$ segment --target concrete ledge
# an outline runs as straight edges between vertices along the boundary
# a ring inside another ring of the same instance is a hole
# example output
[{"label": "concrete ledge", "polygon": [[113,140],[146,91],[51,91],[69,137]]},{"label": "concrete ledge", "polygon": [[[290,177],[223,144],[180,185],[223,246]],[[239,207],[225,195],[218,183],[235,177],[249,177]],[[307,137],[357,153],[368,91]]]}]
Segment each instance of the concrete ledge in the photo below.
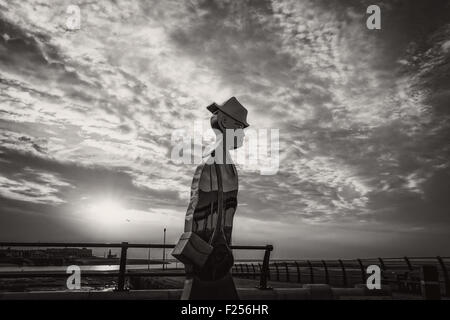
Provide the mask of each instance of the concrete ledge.
[{"label": "concrete ledge", "polygon": [[0,300],[175,300],[180,299],[182,291],[181,289],[163,289],[159,290],[137,290],[120,292],[108,291],[49,291],[23,292],[0,293]]},{"label": "concrete ledge", "polygon": [[[48,291],[0,293],[0,300],[179,300],[182,293],[182,289],[161,289],[157,290],[134,290],[122,292],[104,291]],[[238,288],[238,294],[241,300],[330,300],[360,297],[362,300],[365,297],[374,297],[375,295],[363,288],[333,288],[324,284],[310,284],[300,288],[277,288],[266,290],[262,290],[255,288]],[[386,293],[382,296],[378,292],[377,296],[389,297],[390,295]]]},{"label": "concrete ledge", "polygon": [[[123,292],[115,292],[109,291],[105,292],[93,291],[57,291],[47,292],[43,291],[39,292],[13,293],[4,293],[0,294],[0,300],[177,300],[181,299],[182,289],[160,289],[158,290],[135,290]],[[238,294],[241,300],[304,300],[310,299],[310,293],[309,289],[299,288],[261,290],[254,288],[243,288],[238,290]]]},{"label": "concrete ledge", "polygon": [[326,284],[307,284],[303,287],[309,290],[311,300],[332,300],[334,296],[333,293],[332,287]]}]

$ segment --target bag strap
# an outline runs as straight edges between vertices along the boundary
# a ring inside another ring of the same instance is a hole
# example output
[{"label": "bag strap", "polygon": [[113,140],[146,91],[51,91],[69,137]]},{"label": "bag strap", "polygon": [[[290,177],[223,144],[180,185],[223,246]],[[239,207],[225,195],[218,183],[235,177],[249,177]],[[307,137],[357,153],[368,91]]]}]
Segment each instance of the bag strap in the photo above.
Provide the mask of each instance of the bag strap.
[{"label": "bag strap", "polygon": [[214,238],[214,237],[217,232],[223,232],[222,219],[223,221],[223,195],[222,174],[219,166],[215,161],[214,163],[214,168],[216,172],[218,190],[217,191],[217,210],[218,214],[216,223],[214,231],[212,233],[208,242],[211,245]]},{"label": "bag strap", "polygon": [[223,201],[223,186],[222,173],[220,167],[217,163],[214,164],[215,168],[217,177],[218,189],[217,197],[218,207],[218,216],[216,228],[220,229],[224,228],[223,227],[222,222],[223,224]]}]

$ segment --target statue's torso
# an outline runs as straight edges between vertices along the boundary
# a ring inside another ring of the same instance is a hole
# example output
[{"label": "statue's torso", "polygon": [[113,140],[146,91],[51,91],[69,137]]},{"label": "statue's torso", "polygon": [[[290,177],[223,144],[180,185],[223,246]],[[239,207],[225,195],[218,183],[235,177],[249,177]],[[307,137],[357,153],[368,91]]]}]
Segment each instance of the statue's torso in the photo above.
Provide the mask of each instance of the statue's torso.
[{"label": "statue's torso", "polygon": [[[217,199],[218,193],[217,176],[214,164],[203,163],[197,167],[192,181],[190,202],[186,213],[185,224],[185,232],[191,231],[196,233],[204,240],[208,242],[217,224],[218,211],[217,213]],[[224,205],[224,214],[222,224],[228,245],[231,245],[231,236],[234,216],[237,206],[238,178],[236,169],[234,164],[218,164],[217,167],[220,168],[222,175],[223,201]]]}]

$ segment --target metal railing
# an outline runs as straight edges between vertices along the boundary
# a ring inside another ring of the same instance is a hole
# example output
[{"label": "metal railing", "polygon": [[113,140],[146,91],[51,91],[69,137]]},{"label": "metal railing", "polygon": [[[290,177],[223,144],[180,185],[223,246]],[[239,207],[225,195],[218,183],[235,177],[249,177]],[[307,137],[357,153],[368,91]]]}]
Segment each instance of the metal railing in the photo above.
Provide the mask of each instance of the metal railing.
[{"label": "metal railing", "polygon": [[[365,283],[368,275],[366,270],[369,265],[377,265],[381,268],[382,284],[391,285],[394,289],[394,291],[416,293],[420,293],[420,285],[421,281],[420,268],[424,266],[435,266],[439,274],[439,284],[445,296],[450,296],[450,281],[449,277],[450,263],[450,257],[437,257],[409,257],[387,258],[349,259],[325,260],[275,260],[268,265],[266,279],[273,281],[292,282],[303,284],[312,284],[316,283],[327,284],[338,287],[351,287],[357,284]],[[257,273],[247,271],[256,269],[254,263],[238,263],[233,266],[236,276],[241,276],[254,279]],[[261,268],[260,263],[257,267]]]},{"label": "metal railing", "polygon": [[[293,282],[301,284],[308,284],[321,283],[339,287],[351,287],[356,284],[365,283],[367,275],[366,268],[370,265],[378,265],[382,273],[382,283],[394,286],[397,291],[416,292],[420,289],[420,276],[418,272],[423,265],[433,265],[437,267],[439,274],[439,282],[445,296],[450,296],[450,280],[449,276],[450,264],[450,257],[406,257],[358,259],[316,260],[277,260],[270,262],[270,255],[273,250],[273,245],[257,246],[234,245],[230,247],[235,250],[260,250],[265,252],[262,262],[248,263],[236,262],[232,269],[233,276],[250,278],[255,280],[259,278],[259,289],[268,289],[268,280],[275,281]],[[79,247],[88,248],[121,248],[118,272],[95,272],[83,271],[83,276],[110,277],[118,277],[116,291],[125,291],[125,281],[127,277],[159,277],[163,276],[172,277],[184,277],[186,273],[176,270],[159,272],[127,271],[127,257],[128,249],[136,248],[153,249],[172,249],[176,245],[168,244],[116,243],[44,243],[14,242],[0,242],[0,247],[34,247],[75,248]],[[56,272],[0,272],[0,278],[38,277],[67,277],[66,273]]]},{"label": "metal railing", "polygon": [[[37,243],[23,242],[0,242],[0,247],[20,247],[27,248],[31,247],[66,248],[75,248],[79,247],[86,248],[120,248],[121,252],[119,262],[119,272],[83,272],[83,276],[91,276],[106,277],[117,276],[118,278],[116,291],[125,291],[125,281],[127,277],[136,277],[140,276],[153,277],[161,276],[182,277],[186,275],[184,272],[127,272],[127,255],[128,249],[134,248],[153,249],[172,249],[176,246],[173,244],[153,244],[131,243],[126,242],[118,243],[83,243],[79,242],[69,243],[59,243],[41,242]],[[263,290],[268,289],[267,282],[269,274],[270,254],[273,249],[272,245],[257,246],[241,245],[233,245],[230,249],[239,250],[260,250],[265,252],[262,265],[259,273],[253,273],[254,276],[259,275],[259,288]],[[0,272],[0,278],[11,278],[30,277],[67,277],[66,273],[48,272]],[[248,273],[242,273],[241,276],[246,276]]]}]

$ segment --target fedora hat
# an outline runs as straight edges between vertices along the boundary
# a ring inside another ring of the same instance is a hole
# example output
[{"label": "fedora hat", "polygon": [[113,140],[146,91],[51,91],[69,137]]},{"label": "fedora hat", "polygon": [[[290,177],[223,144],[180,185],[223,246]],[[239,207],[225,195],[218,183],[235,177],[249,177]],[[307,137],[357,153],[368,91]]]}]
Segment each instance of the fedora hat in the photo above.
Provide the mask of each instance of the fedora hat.
[{"label": "fedora hat", "polygon": [[247,109],[233,96],[221,105],[213,103],[206,108],[213,113],[219,110],[221,111],[235,120],[243,124],[245,128],[249,126],[247,122]]}]

